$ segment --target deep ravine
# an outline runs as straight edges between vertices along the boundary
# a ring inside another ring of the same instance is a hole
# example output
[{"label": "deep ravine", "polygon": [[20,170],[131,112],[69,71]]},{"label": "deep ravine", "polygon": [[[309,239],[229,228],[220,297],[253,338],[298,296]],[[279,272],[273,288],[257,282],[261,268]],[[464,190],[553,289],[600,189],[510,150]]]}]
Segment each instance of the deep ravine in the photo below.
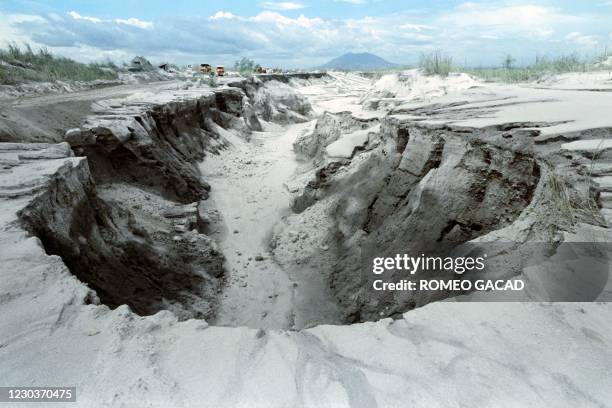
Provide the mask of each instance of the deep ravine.
[{"label": "deep ravine", "polygon": [[[288,184],[299,168],[293,149],[293,143],[299,135],[310,130],[315,122],[310,122],[282,126],[267,123],[263,132],[253,132],[249,142],[234,136],[228,132],[224,135],[232,144],[218,156],[210,156],[200,165],[203,175],[211,185],[211,196],[206,202],[208,207],[219,215],[220,222],[211,229],[212,236],[218,240],[220,248],[226,257],[226,283],[213,324],[224,326],[245,326],[261,328],[296,328],[296,319],[301,326],[309,319],[303,315],[312,313],[312,296],[325,296],[324,283],[313,280],[299,270],[300,264],[291,270],[286,270],[275,261],[270,250],[270,241],[274,226],[290,213],[290,194]],[[329,298],[315,303],[322,308],[333,309],[333,303]],[[327,315],[334,314],[334,310],[327,310],[322,312]],[[308,297],[308,302],[299,301]]]}]

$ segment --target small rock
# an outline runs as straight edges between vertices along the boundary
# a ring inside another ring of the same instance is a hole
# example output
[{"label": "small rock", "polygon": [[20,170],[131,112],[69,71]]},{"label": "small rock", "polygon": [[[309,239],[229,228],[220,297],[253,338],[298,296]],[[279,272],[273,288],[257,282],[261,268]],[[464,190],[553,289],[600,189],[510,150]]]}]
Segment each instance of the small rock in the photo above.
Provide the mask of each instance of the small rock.
[{"label": "small rock", "polygon": [[187,227],[186,229],[185,225],[178,224],[173,226],[174,231],[178,233],[185,233],[187,231]]},{"label": "small rock", "polygon": [[96,143],[96,137],[92,132],[88,131],[82,131],[78,128],[74,128],[66,131],[64,137],[65,141],[69,143],[72,147],[78,146],[82,146],[94,144]]},{"label": "small rock", "polygon": [[264,337],[266,333],[265,330],[261,329],[260,329],[258,330],[257,330],[256,334],[256,338],[260,338]]},{"label": "small rock", "polygon": [[201,233],[206,233],[211,225],[212,224],[212,220],[210,216],[211,211],[206,208],[206,204],[204,201],[200,201],[197,206],[196,224],[198,229]]},{"label": "small rock", "polygon": [[255,257],[255,261],[263,261],[264,259],[264,257],[260,255],[258,255]]},{"label": "small rock", "polygon": [[66,139],[75,138],[80,138],[81,134],[81,130],[78,128],[74,128],[66,130],[65,135],[64,135]]},{"label": "small rock", "polygon": [[163,216],[170,219],[175,218],[185,218],[197,215],[197,208],[196,203],[191,203],[193,204],[175,206],[167,209],[163,212]]},{"label": "small rock", "polygon": [[238,230],[234,230],[233,232],[234,234],[238,234],[240,232]]}]

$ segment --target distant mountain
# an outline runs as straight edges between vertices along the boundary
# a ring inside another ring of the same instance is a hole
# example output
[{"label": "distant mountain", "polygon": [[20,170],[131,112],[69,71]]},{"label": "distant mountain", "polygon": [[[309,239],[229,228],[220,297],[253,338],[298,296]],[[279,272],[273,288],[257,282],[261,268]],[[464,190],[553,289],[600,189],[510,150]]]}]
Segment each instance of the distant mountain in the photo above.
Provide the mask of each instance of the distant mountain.
[{"label": "distant mountain", "polygon": [[382,58],[370,53],[352,53],[350,52],[338,57],[317,68],[322,69],[356,70],[374,70],[392,68],[398,65],[387,61]]}]

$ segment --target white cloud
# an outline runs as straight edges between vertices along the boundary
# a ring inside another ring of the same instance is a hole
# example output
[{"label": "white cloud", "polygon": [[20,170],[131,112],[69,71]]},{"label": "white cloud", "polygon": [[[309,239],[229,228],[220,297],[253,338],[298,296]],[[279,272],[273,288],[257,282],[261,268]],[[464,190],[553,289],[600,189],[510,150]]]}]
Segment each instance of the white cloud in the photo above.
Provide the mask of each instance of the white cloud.
[{"label": "white cloud", "polygon": [[209,20],[213,20],[230,19],[235,19],[238,17],[237,16],[230,12],[221,11],[217,11],[214,15],[209,17]]},{"label": "white cloud", "polygon": [[414,30],[415,31],[420,32],[424,30],[430,30],[434,28],[426,25],[418,24],[405,23],[397,27],[400,29]]},{"label": "white cloud", "polygon": [[253,22],[262,23],[275,24],[276,26],[281,27],[292,26],[290,25],[308,28],[323,23],[323,20],[319,18],[309,18],[301,15],[297,18],[291,18],[284,16],[280,13],[269,11],[264,11],[255,16],[248,19]]},{"label": "white cloud", "polygon": [[355,5],[359,5],[364,4],[368,1],[365,0],[332,0],[335,2],[340,2],[347,3]]},{"label": "white cloud", "polygon": [[87,16],[83,16],[81,15],[75,11],[71,11],[67,13],[67,14],[71,17],[76,20],[82,20],[89,21],[93,23],[100,23],[103,21],[102,20],[96,17]]},{"label": "white cloud", "polygon": [[585,47],[595,47],[598,45],[598,41],[594,37],[590,35],[585,35],[579,32],[573,32],[566,34],[565,39],[569,40],[575,43]]},{"label": "white cloud", "polygon": [[283,26],[286,25],[290,25],[294,20],[290,18],[284,16],[276,12],[264,11],[255,16],[249,19],[254,22],[265,23],[272,23]]},{"label": "white cloud", "polygon": [[238,15],[221,10],[210,16],[165,17],[155,21],[145,21],[134,17],[112,20],[84,16],[75,11],[67,15],[0,15],[0,41],[29,41],[83,60],[100,55],[122,58],[126,55],[145,55],[156,61],[164,60],[182,63],[192,63],[201,60],[230,64],[242,56],[248,56],[263,64],[289,67],[318,65],[331,58],[346,52],[373,52],[392,62],[405,63],[415,62],[421,53],[436,49],[444,50],[460,61],[475,64],[498,64],[504,54],[511,53],[520,61],[529,61],[539,54],[559,54],[582,50],[608,42],[610,13],[589,14],[567,13],[560,9],[534,4],[507,3],[465,3],[456,8],[435,13],[410,10],[387,15],[356,18],[330,19],[301,15],[293,18],[278,10],[266,10],[254,15]]},{"label": "white cloud", "polygon": [[49,13],[48,16],[51,20],[57,21],[61,21],[63,20],[61,16],[59,14],[55,13],[51,12],[53,13]]},{"label": "white cloud", "polygon": [[40,16],[36,15],[22,14],[10,14],[3,17],[10,23],[34,22],[40,22],[45,20]]},{"label": "white cloud", "polygon": [[263,7],[268,9],[284,11],[291,10],[295,10],[302,9],[306,7],[304,4],[295,2],[277,2],[267,1],[262,3]]},{"label": "white cloud", "polygon": [[465,2],[457,6],[457,9],[460,10],[467,10],[474,9],[478,7],[478,4],[474,2]]},{"label": "white cloud", "polygon": [[464,3],[454,10],[439,17],[438,22],[439,26],[451,27],[455,29],[462,29],[477,35],[485,35],[503,37],[519,37],[544,38],[552,36],[558,30],[563,30],[570,25],[583,24],[588,21],[582,16],[562,12],[556,8],[533,4],[507,5],[495,6],[472,3]]},{"label": "white cloud", "polygon": [[27,21],[40,21],[41,17],[32,15],[14,14],[4,14],[0,12],[0,47],[5,47],[11,43],[21,43],[26,42],[30,39],[24,34],[20,33],[18,29],[15,26],[16,23]]},{"label": "white cloud", "polygon": [[143,29],[148,29],[153,27],[153,23],[148,21],[144,21],[137,18],[130,18],[126,19],[116,19],[115,22],[119,24],[129,25]]},{"label": "white cloud", "polygon": [[324,25],[324,21],[320,18],[308,18],[302,15],[301,15],[295,20],[298,25],[304,27],[312,27],[316,25],[320,26]]}]

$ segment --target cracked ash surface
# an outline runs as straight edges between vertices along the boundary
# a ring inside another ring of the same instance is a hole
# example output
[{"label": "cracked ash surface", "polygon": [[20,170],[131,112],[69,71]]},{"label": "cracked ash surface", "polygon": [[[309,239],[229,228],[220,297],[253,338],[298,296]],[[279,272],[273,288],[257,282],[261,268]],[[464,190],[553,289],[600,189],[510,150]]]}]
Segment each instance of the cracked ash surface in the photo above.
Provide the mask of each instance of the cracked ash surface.
[{"label": "cracked ash surface", "polygon": [[[3,101],[0,140],[0,328],[0,374],[10,383],[28,385],[56,383],[77,385],[79,406],[133,406],[145,398],[162,406],[384,406],[460,404],[555,405],[605,406],[611,399],[607,379],[610,308],[606,303],[478,303],[434,302],[451,296],[447,293],[374,296],[360,285],[361,252],[368,247],[420,252],[442,244],[454,247],[481,242],[512,243],[516,249],[538,242],[608,242],[612,190],[609,136],[612,123],[606,112],[612,102],[607,83],[569,90],[554,84],[521,87],[479,83],[462,74],[419,88],[419,73],[410,82],[396,73],[377,82],[357,75],[332,73],[327,75],[261,76],[249,80],[229,79],[213,89],[177,80]],[[524,278],[540,283],[521,300],[547,300],[546,275],[516,264],[506,278]],[[611,294],[608,281],[587,284],[598,286],[594,300],[606,301]],[[486,294],[466,294],[470,300],[486,300]]]}]

